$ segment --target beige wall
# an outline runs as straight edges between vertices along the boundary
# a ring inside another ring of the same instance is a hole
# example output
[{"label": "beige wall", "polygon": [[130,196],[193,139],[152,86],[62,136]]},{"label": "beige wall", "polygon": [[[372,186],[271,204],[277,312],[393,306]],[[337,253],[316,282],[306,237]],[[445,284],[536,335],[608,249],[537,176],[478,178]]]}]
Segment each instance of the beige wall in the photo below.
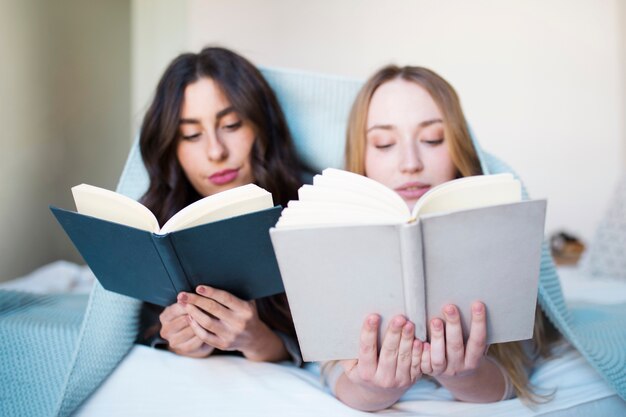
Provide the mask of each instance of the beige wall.
[{"label": "beige wall", "polygon": [[109,188],[115,187],[128,147],[130,124],[130,1],[87,2],[75,0],[50,2],[43,0],[0,0],[0,118],[0,196],[0,216],[4,224],[0,238],[0,281],[26,274],[42,264],[58,259],[80,259],[48,210],[49,203],[71,208],[70,187],[83,181]]},{"label": "beige wall", "polygon": [[621,45],[621,51],[620,72],[622,75],[621,79],[622,83],[622,109],[624,110],[621,116],[623,129],[622,133],[623,145],[623,167],[626,172],[626,1],[618,1],[619,11],[616,16],[618,20],[619,31],[619,38]]},{"label": "beige wall", "polygon": [[134,136],[139,129],[143,115],[146,111],[159,78],[164,71],[168,63],[177,55],[188,50],[187,31],[187,1],[159,0],[132,0],[131,32],[132,56],[131,78],[132,82],[131,100],[132,110],[132,135]]},{"label": "beige wall", "polygon": [[459,91],[471,124],[485,147],[509,161],[525,178],[533,196],[550,198],[548,231],[563,227],[589,238],[602,213],[616,177],[626,164],[626,4],[620,0],[551,0],[510,0],[504,3],[488,0],[395,0],[383,3],[372,0],[297,2],[286,0],[209,2],[198,0],[121,0],[104,2],[25,0],[0,0],[0,146],[0,217],[5,222],[0,240],[0,280],[21,275],[44,263],[60,258],[79,259],[47,210],[48,203],[71,207],[69,188],[80,181],[113,188],[121,170],[128,146],[163,68],[176,54],[215,42],[238,50],[258,64],[365,77],[380,65],[391,61],[429,66],[448,78]]},{"label": "beige wall", "polygon": [[534,197],[548,197],[547,233],[564,228],[589,240],[604,211],[618,175],[626,166],[626,29],[626,7],[622,0],[551,0],[510,0],[503,2],[488,0],[396,0],[385,2],[362,0],[299,2],[288,0],[208,2],[201,0],[176,2],[158,1],[161,12],[155,13],[149,0],[134,0],[136,16],[148,16],[153,33],[159,27],[159,37],[176,41],[154,46],[145,28],[134,33],[136,51],[147,43],[152,51],[134,67],[134,78],[142,77],[142,84],[133,84],[133,112],[140,115],[167,60],[182,50],[198,50],[206,44],[220,44],[237,50],[259,65],[295,68],[364,78],[381,65],[389,62],[424,65],[438,71],[453,84],[461,96],[468,119],[484,148],[503,158],[519,172]]},{"label": "beige wall", "polygon": [[196,50],[208,43],[219,43],[236,49],[259,64],[286,67],[364,77],[381,65],[390,61],[423,65],[438,71],[455,86],[462,99],[469,122],[485,148],[506,160],[522,175],[532,196],[549,198],[547,231],[565,228],[588,239],[602,215],[619,173],[626,164],[626,127],[624,120],[626,114],[623,55],[623,19],[619,19],[622,0],[551,0],[510,0],[501,2],[489,0],[397,0],[385,2],[371,0],[296,2],[288,0],[211,2],[187,0],[187,28],[189,49]]}]

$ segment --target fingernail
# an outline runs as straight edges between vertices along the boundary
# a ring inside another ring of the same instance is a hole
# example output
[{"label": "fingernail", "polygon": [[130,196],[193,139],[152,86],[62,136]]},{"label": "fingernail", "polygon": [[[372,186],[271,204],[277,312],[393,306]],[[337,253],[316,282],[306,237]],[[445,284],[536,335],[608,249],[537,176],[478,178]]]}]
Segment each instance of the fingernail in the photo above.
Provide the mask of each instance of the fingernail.
[{"label": "fingernail", "polygon": [[378,323],[378,316],[370,316],[368,319],[368,324],[372,326],[376,326]]},{"label": "fingernail", "polygon": [[411,322],[407,321],[403,327],[403,333],[408,335],[413,332],[413,326]]},{"label": "fingernail", "polygon": [[434,320],[432,323],[432,327],[433,329],[438,331],[442,329],[442,322],[439,320]]},{"label": "fingernail", "polygon": [[456,315],[456,310],[454,306],[450,305],[445,308],[445,312],[448,316],[453,317]]},{"label": "fingernail", "polygon": [[198,286],[196,290],[198,294],[204,294],[206,291],[206,289],[202,286]]},{"label": "fingernail", "polygon": [[399,329],[403,327],[406,322],[404,318],[402,317],[397,317],[393,319],[392,324],[394,328]]},{"label": "fingernail", "polygon": [[187,303],[188,299],[188,298],[187,294],[183,293],[180,293],[178,297],[178,302],[183,305]]},{"label": "fingernail", "polygon": [[482,314],[484,311],[484,307],[481,302],[473,305],[472,309],[475,314]]}]

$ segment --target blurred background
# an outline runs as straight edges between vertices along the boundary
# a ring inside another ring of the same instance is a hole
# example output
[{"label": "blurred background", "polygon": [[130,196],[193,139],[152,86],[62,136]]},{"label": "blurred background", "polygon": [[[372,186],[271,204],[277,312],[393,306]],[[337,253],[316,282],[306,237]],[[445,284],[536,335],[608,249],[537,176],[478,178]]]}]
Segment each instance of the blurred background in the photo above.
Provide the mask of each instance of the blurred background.
[{"label": "blurred background", "polygon": [[423,65],[440,73],[457,89],[472,129],[485,149],[503,158],[522,176],[533,198],[549,198],[546,234],[563,229],[588,242],[601,218],[620,174],[626,169],[626,0],[388,0],[247,1],[153,0],[0,0],[0,282],[21,276],[44,264],[59,259],[82,261],[50,213],[48,204],[72,208],[70,187],[83,182],[114,190],[128,151],[157,82],[168,62],[183,51],[199,51],[204,45],[215,44],[234,49],[258,65],[300,69],[363,79],[386,63]]}]

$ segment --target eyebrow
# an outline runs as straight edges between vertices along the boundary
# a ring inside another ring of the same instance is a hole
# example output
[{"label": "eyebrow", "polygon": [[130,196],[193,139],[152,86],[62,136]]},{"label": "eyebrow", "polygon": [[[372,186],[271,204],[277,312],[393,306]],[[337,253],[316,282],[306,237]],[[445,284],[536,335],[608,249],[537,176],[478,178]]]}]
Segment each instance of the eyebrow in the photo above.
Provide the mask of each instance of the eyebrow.
[{"label": "eyebrow", "polygon": [[[234,107],[230,106],[224,109],[223,109],[216,113],[216,120],[218,120],[230,113],[235,111]],[[179,124],[200,124],[200,120],[199,119],[189,118],[184,118],[180,119]]]},{"label": "eyebrow", "polygon": [[[419,122],[418,128],[422,129],[431,125],[438,123],[443,123],[442,119],[436,118],[438,119],[433,119],[424,121],[420,123]],[[386,130],[392,130],[394,126],[393,125],[385,124],[377,124],[379,125],[374,125],[367,129],[366,133],[368,133],[373,130],[377,129]]]}]

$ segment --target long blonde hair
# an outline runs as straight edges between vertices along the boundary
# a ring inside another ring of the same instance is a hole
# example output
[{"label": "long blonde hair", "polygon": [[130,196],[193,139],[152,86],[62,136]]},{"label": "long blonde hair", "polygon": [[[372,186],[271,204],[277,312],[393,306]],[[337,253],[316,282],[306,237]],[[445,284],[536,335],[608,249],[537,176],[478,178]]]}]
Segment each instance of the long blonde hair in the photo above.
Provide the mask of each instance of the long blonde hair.
[{"label": "long blonde hair", "polygon": [[[345,166],[348,170],[365,176],[366,125],[371,98],[378,87],[391,80],[400,79],[416,83],[428,92],[442,113],[445,141],[459,177],[482,174],[481,165],[466,122],[457,93],[449,83],[433,71],[422,67],[409,66],[401,67],[389,65],[376,72],[362,87],[353,104],[348,121],[345,156]],[[529,384],[528,371],[532,366],[533,358],[539,356],[548,357],[552,343],[558,339],[558,332],[546,318],[538,305],[536,311],[533,338],[533,352],[528,352],[521,342],[511,342],[491,345],[488,353],[497,360],[508,373],[517,396],[525,402],[538,402],[548,399],[550,395],[541,395]]]}]

